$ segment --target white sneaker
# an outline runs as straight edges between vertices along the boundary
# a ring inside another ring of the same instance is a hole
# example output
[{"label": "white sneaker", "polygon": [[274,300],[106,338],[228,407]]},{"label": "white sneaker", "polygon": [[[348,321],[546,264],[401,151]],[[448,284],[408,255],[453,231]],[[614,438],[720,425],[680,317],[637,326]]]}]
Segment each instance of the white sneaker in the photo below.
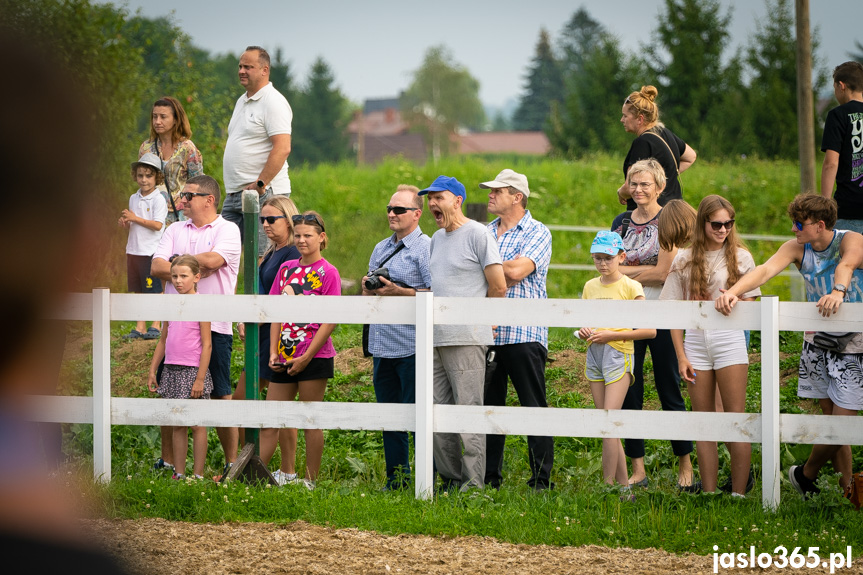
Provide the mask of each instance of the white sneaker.
[{"label": "white sneaker", "polygon": [[304,486],[310,491],[314,490],[316,486],[314,481],[305,478],[301,480],[303,486]]},{"label": "white sneaker", "polygon": [[296,473],[285,473],[280,470],[276,470],[273,474],[273,476],[279,486],[285,486],[283,485],[293,484],[298,482],[298,477]]}]

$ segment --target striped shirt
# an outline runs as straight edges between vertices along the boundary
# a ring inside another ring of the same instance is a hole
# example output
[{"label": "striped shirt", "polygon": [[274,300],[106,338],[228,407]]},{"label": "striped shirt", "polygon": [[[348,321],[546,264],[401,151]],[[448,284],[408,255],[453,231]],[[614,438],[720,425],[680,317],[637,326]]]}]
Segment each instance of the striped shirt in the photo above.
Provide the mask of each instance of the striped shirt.
[{"label": "striped shirt", "polygon": [[[369,263],[369,273],[379,268],[381,263],[403,243],[405,247],[385,263],[392,281],[400,282],[414,289],[428,289],[431,285],[431,275],[429,270],[430,238],[418,227],[398,242],[395,234],[379,242],[372,252]],[[399,358],[415,355],[415,326],[408,324],[371,324],[369,331],[369,350],[373,356],[383,358]]]},{"label": "striped shirt", "polygon": [[[533,219],[528,209],[516,226],[506,231],[498,238],[499,217],[488,224],[488,228],[497,240],[500,253],[504,262],[515,259],[516,256],[529,258],[535,265],[535,270],[519,283],[507,288],[506,298],[522,298],[547,299],[546,283],[552,248],[552,240],[551,233],[545,225]],[[498,326],[494,345],[502,345],[531,342],[538,342],[547,348],[548,344],[548,328],[543,326]]]}]

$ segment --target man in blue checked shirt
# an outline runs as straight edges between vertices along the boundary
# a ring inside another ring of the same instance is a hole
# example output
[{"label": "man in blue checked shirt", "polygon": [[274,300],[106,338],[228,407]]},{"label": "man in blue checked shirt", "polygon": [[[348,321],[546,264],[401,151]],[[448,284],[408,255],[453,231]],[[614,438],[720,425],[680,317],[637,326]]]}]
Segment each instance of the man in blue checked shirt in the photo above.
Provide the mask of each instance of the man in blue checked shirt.
[{"label": "man in blue checked shirt", "polygon": [[[367,289],[368,276],[363,278],[363,295],[396,296],[415,296],[417,289],[428,290],[432,284],[429,268],[430,239],[418,226],[423,204],[422,197],[417,195],[419,188],[408,185],[399,185],[387,208],[389,227],[394,233],[376,245],[369,260],[369,274],[382,267],[387,268],[390,279],[374,275],[370,284],[373,288],[378,281],[382,287]],[[371,325],[369,330],[369,350],[373,357],[373,380],[377,402],[382,403],[415,403],[415,329],[413,325]],[[384,491],[400,489],[408,486],[410,478],[409,441],[408,432],[384,431],[383,437],[387,479]]]},{"label": "man in blue checked shirt", "polygon": [[[492,181],[481,183],[480,188],[489,189],[488,211],[498,217],[487,226],[497,241],[502,260],[507,289],[505,297],[547,299],[546,281],[552,248],[551,234],[546,226],[532,218],[527,206],[530,192],[526,176],[506,168]],[[507,381],[511,379],[521,405],[528,407],[547,407],[545,375],[548,335],[548,327],[534,326],[498,326],[495,337],[495,345],[489,348],[489,358],[494,352],[494,359],[489,363],[483,405],[506,405]],[[528,436],[528,445],[531,476],[527,484],[537,491],[553,488],[550,478],[554,455],[553,437]],[[486,435],[486,465],[485,484],[497,488],[502,484],[502,469],[505,435]]]}]

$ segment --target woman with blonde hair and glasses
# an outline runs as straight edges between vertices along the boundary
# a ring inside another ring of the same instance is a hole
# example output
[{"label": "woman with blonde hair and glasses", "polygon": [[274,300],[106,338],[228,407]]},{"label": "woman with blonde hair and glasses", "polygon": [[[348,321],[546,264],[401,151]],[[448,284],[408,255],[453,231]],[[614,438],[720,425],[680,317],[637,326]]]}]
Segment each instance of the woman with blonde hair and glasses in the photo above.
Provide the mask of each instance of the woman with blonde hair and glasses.
[{"label": "woman with blonde hair and glasses", "polygon": [[[654,158],[637,162],[629,169],[627,182],[637,209],[617,216],[611,229],[623,237],[626,254],[624,264],[619,268],[622,273],[642,284],[646,301],[658,299],[677,250],[675,246],[665,250],[660,246],[659,221],[663,209],[657,201],[666,185],[664,169]],[[677,359],[669,330],[658,329],[655,338],[635,341],[634,379],[623,402],[623,409],[642,410],[644,398],[644,376],[643,369],[647,348],[651,353],[656,389],[663,411],[687,411],[680,391]],[[631,485],[648,486],[644,461],[645,443],[643,439],[625,439],[624,451],[631,460],[632,470],[629,480]],[[678,458],[678,485],[680,489],[690,489],[693,481],[690,457],[693,442],[686,440],[671,440],[672,450]]]},{"label": "woman with blonde hair and glasses", "polygon": [[[724,197],[710,194],[701,201],[692,233],[691,247],[679,250],[659,298],[667,300],[712,301],[756,266],[753,259],[739,238],[735,226],[735,209]],[[721,405],[725,412],[743,413],[745,409],[748,368],[748,357],[743,330],[711,330],[689,329],[671,331],[678,362],[680,376],[687,384],[693,411],[715,412],[717,387],[722,400]],[[730,441],[727,445],[731,458],[732,496],[743,497],[747,486],[750,464],[751,444]],[[696,444],[701,480],[695,487],[707,492],[717,491],[718,461],[717,442],[699,440]],[[750,301],[761,294],[757,287],[740,298]]]},{"label": "woman with blonde hair and glasses", "polygon": [[[623,103],[621,121],[626,131],[636,135],[623,164],[623,172],[625,179],[631,166],[640,160],[655,158],[663,169],[667,183],[663,192],[658,199],[659,206],[663,206],[670,200],[683,198],[678,176],[692,165],[696,159],[696,152],[659,121],[659,110],[655,100],[659,91],[653,86],[648,85],[630,94]],[[632,198],[627,181],[617,191],[619,203],[627,205],[627,210],[635,210],[636,204]]]}]

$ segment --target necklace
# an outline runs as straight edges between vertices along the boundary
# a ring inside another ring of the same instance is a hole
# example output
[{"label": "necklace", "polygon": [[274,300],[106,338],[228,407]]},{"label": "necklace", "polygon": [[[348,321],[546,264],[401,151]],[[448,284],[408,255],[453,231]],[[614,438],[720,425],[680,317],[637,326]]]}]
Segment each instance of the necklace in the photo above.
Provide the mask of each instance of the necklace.
[{"label": "necklace", "polygon": [[720,249],[719,252],[715,258],[711,267],[708,271],[707,276],[707,281],[708,287],[712,277],[722,263],[725,262],[725,256],[724,249]]},{"label": "necklace", "polygon": [[[169,146],[163,146],[162,143],[161,138],[157,137],[157,152],[159,157],[164,161],[169,160],[173,155],[175,148],[172,140]],[[162,149],[166,149],[167,153],[163,154]],[[167,158],[165,157],[167,154]]]}]

